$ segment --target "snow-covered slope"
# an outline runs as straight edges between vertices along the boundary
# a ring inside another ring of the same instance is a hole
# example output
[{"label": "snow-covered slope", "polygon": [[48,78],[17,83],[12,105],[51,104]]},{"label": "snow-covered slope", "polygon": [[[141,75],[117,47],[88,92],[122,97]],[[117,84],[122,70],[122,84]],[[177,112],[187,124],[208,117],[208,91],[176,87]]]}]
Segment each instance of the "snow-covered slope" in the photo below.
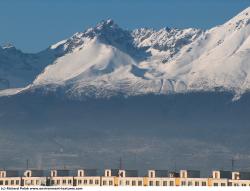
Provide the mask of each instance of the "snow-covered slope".
[{"label": "snow-covered slope", "polygon": [[123,30],[111,20],[107,20],[102,22],[95,27],[88,30],[82,33],[77,33],[69,39],[63,41],[51,46],[51,49],[62,49],[66,54],[58,59],[51,65],[45,68],[44,72],[38,76],[30,88],[35,88],[43,86],[50,86],[66,88],[66,92],[72,96],[78,96],[93,95],[97,97],[108,97],[119,94],[132,95],[167,92],[173,91],[171,85],[171,81],[163,79],[161,71],[158,69],[160,65],[165,65],[166,60],[170,60],[185,46],[202,34],[202,30],[192,29],[179,30],[177,29],[162,29],[158,31],[151,29],[139,29],[132,31]]},{"label": "snow-covered slope", "polygon": [[250,9],[247,9],[223,25],[214,28],[208,31],[198,39],[181,51],[178,57],[174,60],[168,63],[165,68],[166,76],[177,77],[185,83],[188,89],[201,90],[205,89],[224,88],[228,90],[233,90],[239,93],[250,89],[250,85],[249,77],[250,73]]},{"label": "snow-covered slope", "polygon": [[[156,30],[143,28],[132,31],[122,29],[111,20],[104,21],[100,23],[95,27],[89,29],[84,32],[77,33],[70,38],[53,45],[43,52],[38,54],[39,60],[35,63],[29,59],[21,65],[30,66],[25,63],[32,63],[32,71],[37,67],[40,69],[44,67],[44,69],[39,75],[38,72],[29,72],[21,70],[23,78],[12,80],[16,86],[2,86],[2,89],[12,87],[18,87],[30,84],[24,91],[27,91],[36,89],[50,91],[55,91],[59,89],[65,94],[70,96],[79,97],[90,95],[98,97],[108,97],[119,94],[128,95],[148,94],[149,93],[162,94],[195,91],[213,91],[218,90],[233,91],[240,95],[250,89],[250,7],[226,23],[206,31],[195,29],[174,29],[164,28],[158,31]],[[2,79],[13,79],[17,76],[15,72],[20,70],[17,63],[10,69],[11,77],[5,77]],[[12,55],[6,60],[11,63],[16,63],[16,58]],[[0,71],[6,65],[7,61],[2,61],[0,65]],[[5,51],[2,47],[0,53]],[[31,77],[26,80],[29,73]],[[31,79],[35,79],[31,84]],[[1,55],[0,59],[4,59]]]}]

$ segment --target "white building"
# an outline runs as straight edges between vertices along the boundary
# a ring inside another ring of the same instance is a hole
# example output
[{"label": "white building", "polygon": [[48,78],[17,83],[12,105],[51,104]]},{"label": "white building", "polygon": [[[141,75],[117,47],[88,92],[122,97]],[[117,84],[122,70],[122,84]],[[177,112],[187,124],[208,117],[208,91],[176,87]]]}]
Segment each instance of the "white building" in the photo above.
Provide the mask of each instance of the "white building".
[{"label": "white building", "polygon": [[19,173],[18,171],[10,170],[0,170],[0,186],[20,186],[21,184],[21,176],[20,178]]},{"label": "white building", "polygon": [[47,179],[46,175],[45,175],[43,170],[25,170],[23,174],[22,181],[21,185],[24,186],[46,186],[47,184]]},{"label": "white building", "polygon": [[76,171],[76,176],[74,176],[74,186],[100,186],[100,176],[97,175],[97,170],[93,169],[80,169]]},{"label": "white building", "polygon": [[179,175],[179,174],[174,173],[167,170],[148,170],[148,176],[145,182],[145,185],[148,186],[175,186],[176,184],[175,178],[180,176]]},{"label": "white building", "polygon": [[115,169],[106,169],[103,175],[98,175],[97,170],[93,169],[80,169],[71,171],[63,169],[64,170],[52,170],[48,172],[40,170],[26,170],[20,175],[18,171],[4,170],[0,170],[0,187],[3,186],[59,186],[68,187],[76,186],[80,187],[89,186],[209,186],[207,187],[216,186],[250,186],[250,172],[237,171],[233,172],[229,171],[214,170],[211,177],[200,177],[200,172],[192,170],[180,170],[180,172],[170,172],[167,170],[149,170],[146,176],[138,176],[137,170]]},{"label": "white building", "polygon": [[50,171],[49,184],[52,186],[73,186],[73,180],[74,180],[72,175],[70,174],[70,170],[52,170]]},{"label": "white building", "polygon": [[209,178],[209,185],[212,186],[228,186],[228,180],[232,178],[232,173],[231,171],[215,170],[213,171],[212,172],[212,178]]}]

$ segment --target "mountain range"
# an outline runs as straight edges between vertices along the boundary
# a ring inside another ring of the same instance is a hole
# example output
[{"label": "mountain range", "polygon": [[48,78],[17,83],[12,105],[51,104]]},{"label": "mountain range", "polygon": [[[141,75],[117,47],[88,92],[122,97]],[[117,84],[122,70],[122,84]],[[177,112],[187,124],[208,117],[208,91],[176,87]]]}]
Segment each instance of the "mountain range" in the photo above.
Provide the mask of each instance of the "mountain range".
[{"label": "mountain range", "polygon": [[250,90],[250,81],[249,76],[250,68],[249,63],[250,53],[249,49],[250,45],[250,8],[248,8],[224,24],[208,30],[203,30],[191,28],[185,29],[165,28],[158,30],[142,28],[131,31],[122,29],[111,20],[103,21],[96,26],[85,31],[77,33],[68,39],[59,42],[36,54],[26,54],[12,46],[7,46],[0,48],[0,95],[10,95],[27,91],[55,92],[59,91],[68,97],[80,99],[87,96],[102,97],[111,97],[117,95],[133,96],[135,95],[158,94],[180,93],[202,91],[227,91],[234,92],[236,98]]},{"label": "mountain range", "polygon": [[125,168],[152,169],[200,169],[207,173],[213,169],[231,169],[231,159],[235,159],[235,168],[249,170],[250,153],[249,149],[250,77],[250,7],[225,23],[208,30],[165,28],[158,30],[144,28],[132,30],[124,30],[111,20],[102,21],[94,27],[78,33],[67,39],[59,42],[38,53],[24,53],[10,44],[0,47],[0,168],[24,168],[29,158],[31,168],[61,168],[66,166],[72,168],[118,168],[119,158],[123,159]]}]

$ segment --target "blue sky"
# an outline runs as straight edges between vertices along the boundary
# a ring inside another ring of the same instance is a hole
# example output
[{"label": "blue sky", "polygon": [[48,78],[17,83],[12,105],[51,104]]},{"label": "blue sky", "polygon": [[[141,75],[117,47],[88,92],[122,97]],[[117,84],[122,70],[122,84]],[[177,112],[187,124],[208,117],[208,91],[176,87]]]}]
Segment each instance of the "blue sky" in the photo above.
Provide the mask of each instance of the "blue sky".
[{"label": "blue sky", "polygon": [[0,43],[11,42],[18,48],[26,52],[37,52],[60,40],[70,37],[74,33],[95,25],[101,20],[110,18],[114,19],[117,24],[124,28],[129,29],[140,27],[160,28],[165,27],[175,27],[180,28],[193,27],[206,29],[223,23],[250,5],[250,0],[0,0]]}]

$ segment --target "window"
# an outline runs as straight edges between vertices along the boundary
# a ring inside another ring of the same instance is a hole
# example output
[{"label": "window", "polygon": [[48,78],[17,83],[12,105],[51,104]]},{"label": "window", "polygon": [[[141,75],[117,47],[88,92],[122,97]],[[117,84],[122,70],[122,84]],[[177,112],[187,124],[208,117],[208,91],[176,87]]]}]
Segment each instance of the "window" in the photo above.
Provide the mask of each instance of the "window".
[{"label": "window", "polygon": [[136,181],[132,181],[132,186],[136,186]]},{"label": "window", "polygon": [[202,186],[206,186],[206,182],[202,182]]},{"label": "window", "polygon": [[52,171],[52,177],[55,177],[56,175],[56,171]]},{"label": "window", "polygon": [[182,178],[186,178],[186,173],[184,172],[182,172]]},{"label": "window", "polygon": [[89,184],[93,184],[93,180],[89,180]]},{"label": "window", "polygon": [[27,172],[27,177],[30,177],[31,176],[30,172]]},{"label": "window", "polygon": [[82,180],[78,180],[78,185],[82,184]]},{"label": "window", "polygon": [[81,171],[80,170],[79,176],[82,177],[83,176],[83,172]]},{"label": "window", "polygon": [[160,186],[160,182],[158,181],[156,181],[156,186]]},{"label": "window", "polygon": [[5,184],[6,185],[8,185],[8,181],[6,179]]},{"label": "window", "polygon": [[153,172],[150,172],[150,177],[153,178],[154,176],[153,177]]},{"label": "window", "polygon": [[110,176],[110,171],[107,171],[107,176]]},{"label": "window", "polygon": [[199,186],[199,182],[197,180],[195,183],[195,186]]},{"label": "window", "polygon": [[128,181],[126,181],[126,185],[130,185],[130,182]]},{"label": "window", "polygon": [[56,183],[58,185],[60,185],[60,180],[57,180]]},{"label": "window", "polygon": [[0,181],[0,185],[3,185],[3,181]]},{"label": "window", "polygon": [[167,186],[167,181],[163,181],[163,186]]},{"label": "window", "polygon": [[124,174],[124,172],[121,172],[120,175],[120,177],[125,177]]},{"label": "window", "polygon": [[246,184],[242,184],[242,186],[246,186]]},{"label": "window", "polygon": [[68,180],[68,184],[71,184],[72,182],[72,180]]},{"label": "window", "polygon": [[88,182],[85,178],[84,183],[84,184],[88,184],[86,183]]},{"label": "window", "polygon": [[107,185],[107,181],[103,181],[103,185]]},{"label": "window", "polygon": [[219,177],[218,173],[216,171],[215,173],[215,178],[218,179]]},{"label": "window", "polygon": [[19,180],[16,180],[16,185],[19,185]]},{"label": "window", "polygon": [[153,186],[153,181],[149,181],[149,186]]},{"label": "window", "polygon": [[188,186],[192,186],[192,182],[190,181],[188,181]]},{"label": "window", "polygon": [[218,183],[214,183],[214,186],[218,186]]},{"label": "window", "polygon": [[66,184],[66,180],[63,180],[63,184]]},{"label": "window", "polygon": [[138,186],[142,186],[142,181],[138,181]]},{"label": "window", "polygon": [[11,180],[11,185],[14,185],[14,180]]},{"label": "window", "polygon": [[186,182],[185,181],[181,181],[181,186],[185,186],[186,184]]},{"label": "window", "polygon": [[221,186],[226,186],[226,184],[225,183],[221,183]]},{"label": "window", "polygon": [[99,180],[95,180],[95,184],[98,185],[99,184]]},{"label": "window", "polygon": [[36,185],[39,185],[39,180],[36,180]]},{"label": "window", "polygon": [[54,185],[55,183],[55,181],[53,180],[51,180],[51,184]]},{"label": "window", "polygon": [[174,181],[170,181],[170,186],[174,186]]},{"label": "window", "polygon": [[113,181],[109,181],[109,185],[113,185]]}]

